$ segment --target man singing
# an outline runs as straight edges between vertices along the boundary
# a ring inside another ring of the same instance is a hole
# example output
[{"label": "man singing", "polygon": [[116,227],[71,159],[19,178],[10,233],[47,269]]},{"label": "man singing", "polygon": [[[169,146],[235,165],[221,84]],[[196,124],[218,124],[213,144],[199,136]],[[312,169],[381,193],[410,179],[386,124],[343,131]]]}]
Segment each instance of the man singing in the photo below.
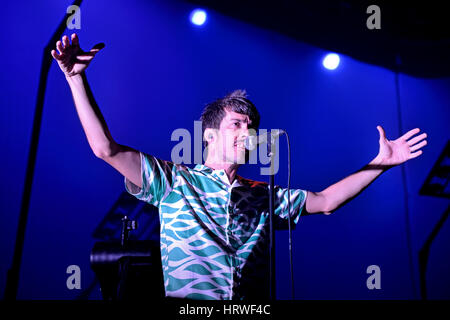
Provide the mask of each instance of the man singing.
[{"label": "man singing", "polygon": [[[51,52],[64,74],[71,89],[77,112],[91,148],[95,155],[109,164],[124,176],[126,190],[137,198],[158,207],[160,222],[161,256],[166,297],[227,300],[254,298],[267,298],[269,293],[268,269],[268,184],[245,179],[237,175],[237,171],[248,155],[243,143],[250,131],[258,129],[260,117],[256,108],[246,96],[245,91],[237,90],[207,105],[201,116],[203,135],[208,150],[204,165],[198,164],[193,169],[160,159],[115,142],[93,97],[84,71],[103,45],[98,45],[86,53],[81,48],[76,34],[72,34],[71,40],[66,36],[56,43],[57,50]],[[427,144],[425,132],[415,137],[420,131],[417,127],[395,140],[388,140],[382,127],[378,126],[379,135],[379,153],[366,167],[319,192],[294,189],[289,192],[291,209],[288,214],[288,189],[275,186],[275,216],[280,219],[290,219],[297,223],[301,214],[305,215],[317,213],[329,214],[357,195],[387,169],[422,155],[421,148]]]}]

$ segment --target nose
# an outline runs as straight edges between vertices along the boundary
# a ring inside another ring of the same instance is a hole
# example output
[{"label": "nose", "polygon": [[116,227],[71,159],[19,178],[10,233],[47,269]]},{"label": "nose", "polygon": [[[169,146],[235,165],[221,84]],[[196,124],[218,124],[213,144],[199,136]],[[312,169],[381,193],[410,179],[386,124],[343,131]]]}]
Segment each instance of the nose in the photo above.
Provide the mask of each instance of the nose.
[{"label": "nose", "polygon": [[250,127],[246,124],[244,124],[241,128],[238,138],[238,139],[240,142],[244,142],[249,136],[256,136],[256,130]]},{"label": "nose", "polygon": [[249,133],[249,129],[247,124],[244,124],[242,127],[242,134],[244,135],[248,135]]}]

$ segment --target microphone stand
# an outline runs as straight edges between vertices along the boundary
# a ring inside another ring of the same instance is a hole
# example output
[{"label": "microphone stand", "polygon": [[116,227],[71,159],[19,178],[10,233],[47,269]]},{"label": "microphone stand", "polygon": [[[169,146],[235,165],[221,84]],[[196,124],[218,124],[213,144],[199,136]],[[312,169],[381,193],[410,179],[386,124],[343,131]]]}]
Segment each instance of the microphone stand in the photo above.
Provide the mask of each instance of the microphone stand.
[{"label": "microphone stand", "polygon": [[273,157],[272,146],[273,142],[271,138],[267,143],[268,149],[268,153],[267,154],[270,159],[269,189],[269,233],[270,231],[269,240],[269,250],[270,264],[269,268],[270,288],[270,298],[272,301],[276,301],[276,292],[275,269],[275,240],[274,217],[274,203],[275,199],[274,188],[274,169],[272,155]]},{"label": "microphone stand", "polygon": [[[37,96],[35,106],[35,112],[33,121],[31,141],[30,144],[24,185],[21,204],[15,244],[12,263],[10,268],[7,273],[6,284],[4,294],[4,300],[12,301],[16,300],[19,286],[19,279],[22,260],[23,250],[31,196],[39,140],[43,111],[46,88],[48,75],[53,59],[50,54],[52,48],[54,48],[56,42],[64,32],[67,26],[67,19],[71,16],[68,12],[60,23],[47,44],[43,51]],[[75,0],[72,4],[80,7],[82,0]]]}]

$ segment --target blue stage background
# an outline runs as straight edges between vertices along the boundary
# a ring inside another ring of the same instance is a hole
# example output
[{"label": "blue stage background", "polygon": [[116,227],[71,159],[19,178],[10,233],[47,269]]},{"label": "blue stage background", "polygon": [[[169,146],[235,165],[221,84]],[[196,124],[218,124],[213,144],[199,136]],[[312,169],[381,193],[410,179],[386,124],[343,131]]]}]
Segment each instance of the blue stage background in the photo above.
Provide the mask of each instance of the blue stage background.
[{"label": "blue stage background", "polygon": [[[82,48],[89,49],[100,41],[107,45],[96,57],[87,71],[87,77],[112,134],[118,142],[165,159],[170,159],[171,150],[177,143],[170,140],[173,131],[178,128],[193,129],[205,104],[235,89],[245,88],[262,115],[261,128],[283,128],[289,132],[292,151],[292,188],[320,191],[362,167],[374,158],[378,151],[378,125],[382,125],[391,140],[416,126],[429,135],[423,155],[405,164],[406,181],[402,177],[402,167],[396,167],[383,174],[358,197],[329,216],[321,215],[302,217],[293,234],[296,299],[419,299],[418,251],[448,205],[448,200],[418,195],[419,190],[450,136],[449,121],[450,79],[422,79],[400,74],[399,79],[401,114],[398,110],[394,72],[342,56],[339,68],[333,71],[325,70],[320,63],[326,51],[209,11],[207,23],[201,27],[193,26],[188,19],[194,5],[180,1],[85,1],[81,8],[81,29],[77,30]],[[53,63],[49,76],[20,278],[18,299],[74,299],[93,282],[94,276],[89,264],[89,253],[95,241],[92,232],[124,190],[123,177],[106,163],[96,158],[90,149],[76,113],[69,88],[57,65]],[[53,1],[41,2],[23,1],[2,3],[0,36],[2,69],[0,77],[0,133],[2,142],[0,208],[0,291],[3,296],[7,271],[11,264],[23,187],[43,49],[63,17],[71,1]],[[429,299],[450,299],[450,224],[448,220],[432,245],[427,276]],[[287,231],[278,231],[277,236],[277,290],[279,299],[290,299],[290,286]],[[68,265],[81,266],[82,290],[69,290],[66,286]],[[381,270],[381,290],[368,290],[366,268],[377,264]],[[275,183],[285,186],[287,182],[286,143],[281,139],[280,169]],[[267,177],[259,175],[259,167],[246,165],[240,172],[242,176],[264,181]],[[407,227],[411,233],[412,262],[408,254]],[[405,220],[405,191],[407,195],[410,225]],[[101,299],[98,287],[89,294],[89,299]]]}]

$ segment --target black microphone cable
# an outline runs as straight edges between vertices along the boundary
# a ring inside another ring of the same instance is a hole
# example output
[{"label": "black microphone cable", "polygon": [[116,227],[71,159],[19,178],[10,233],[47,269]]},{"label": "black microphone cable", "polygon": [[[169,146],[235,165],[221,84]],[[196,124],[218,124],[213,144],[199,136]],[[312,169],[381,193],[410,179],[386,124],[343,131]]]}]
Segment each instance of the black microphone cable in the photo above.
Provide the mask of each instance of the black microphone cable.
[{"label": "black microphone cable", "polygon": [[291,212],[290,191],[290,182],[291,170],[290,157],[291,159],[290,152],[290,143],[288,134],[285,130],[284,133],[286,136],[288,151],[288,180],[287,184],[288,204],[288,217],[289,247],[289,256],[290,266],[291,288],[291,292],[292,300],[295,300],[294,281],[293,265],[292,252],[292,238],[291,217]]}]

